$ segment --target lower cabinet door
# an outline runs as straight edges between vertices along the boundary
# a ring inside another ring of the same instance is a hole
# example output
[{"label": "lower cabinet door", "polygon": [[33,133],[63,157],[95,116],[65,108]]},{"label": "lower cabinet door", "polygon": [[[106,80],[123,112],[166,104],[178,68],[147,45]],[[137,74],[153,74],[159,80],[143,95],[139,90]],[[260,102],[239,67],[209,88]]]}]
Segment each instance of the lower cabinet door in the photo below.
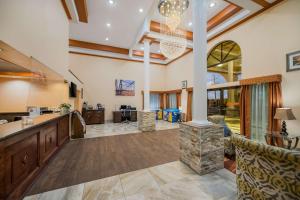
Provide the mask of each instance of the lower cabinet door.
[{"label": "lower cabinet door", "polygon": [[65,116],[60,119],[59,118],[58,125],[58,137],[57,135],[58,141],[58,145],[62,145],[65,141],[69,139],[69,115],[68,115],[66,116]]},{"label": "lower cabinet door", "polygon": [[54,153],[57,148],[57,122],[49,124],[41,128],[40,135],[40,160],[41,164],[42,164],[47,161],[50,156]]},{"label": "lower cabinet door", "polygon": [[20,184],[26,182],[35,171],[39,169],[38,160],[38,132],[26,138],[19,142],[10,145],[5,148],[5,180],[6,194],[8,194]]}]

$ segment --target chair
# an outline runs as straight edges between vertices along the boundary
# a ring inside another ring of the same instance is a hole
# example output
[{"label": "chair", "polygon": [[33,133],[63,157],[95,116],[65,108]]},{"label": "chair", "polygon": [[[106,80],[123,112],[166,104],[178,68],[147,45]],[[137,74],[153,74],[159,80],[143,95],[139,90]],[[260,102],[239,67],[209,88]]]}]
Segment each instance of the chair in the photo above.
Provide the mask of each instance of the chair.
[{"label": "chair", "polygon": [[238,200],[242,200],[246,199],[251,200],[300,200],[300,152],[276,147],[254,141],[238,135],[232,135],[232,141],[236,149],[236,160],[237,164],[236,179],[238,190]]}]

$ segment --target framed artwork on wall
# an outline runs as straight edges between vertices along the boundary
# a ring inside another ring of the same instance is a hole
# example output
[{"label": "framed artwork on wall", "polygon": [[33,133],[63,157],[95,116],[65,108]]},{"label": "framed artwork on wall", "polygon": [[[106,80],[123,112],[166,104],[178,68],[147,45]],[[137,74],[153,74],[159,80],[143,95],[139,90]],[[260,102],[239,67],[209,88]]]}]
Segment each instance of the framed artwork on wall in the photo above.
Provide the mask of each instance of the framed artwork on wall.
[{"label": "framed artwork on wall", "polygon": [[187,89],[187,80],[183,80],[185,81],[182,81],[182,89]]},{"label": "framed artwork on wall", "polygon": [[287,72],[298,70],[300,70],[300,51],[296,51],[296,52],[289,53],[286,55],[287,63]]},{"label": "framed artwork on wall", "polygon": [[115,81],[115,92],[116,96],[135,96],[135,81],[131,80],[127,80],[117,79]]}]

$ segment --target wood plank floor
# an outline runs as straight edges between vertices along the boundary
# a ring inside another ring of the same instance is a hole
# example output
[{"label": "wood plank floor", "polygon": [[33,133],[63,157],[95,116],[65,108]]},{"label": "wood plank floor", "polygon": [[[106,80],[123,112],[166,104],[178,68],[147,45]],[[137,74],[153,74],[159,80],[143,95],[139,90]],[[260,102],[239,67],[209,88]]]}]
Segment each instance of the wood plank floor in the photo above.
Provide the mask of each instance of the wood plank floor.
[{"label": "wood plank floor", "polygon": [[98,138],[77,140],[71,141],[67,144],[61,150],[51,161],[34,183],[27,193],[27,195],[35,194],[55,189],[82,183],[132,171],[141,169],[174,161],[179,159],[179,129],[172,129],[170,130],[158,131],[152,132],[113,136]]}]

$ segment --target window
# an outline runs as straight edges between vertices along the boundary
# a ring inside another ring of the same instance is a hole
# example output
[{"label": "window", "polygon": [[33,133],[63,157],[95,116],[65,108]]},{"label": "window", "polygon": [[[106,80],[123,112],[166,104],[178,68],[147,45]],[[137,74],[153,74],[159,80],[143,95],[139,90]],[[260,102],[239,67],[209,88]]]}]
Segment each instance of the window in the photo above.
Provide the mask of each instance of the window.
[{"label": "window", "polygon": [[158,94],[150,94],[150,109],[153,110],[159,110],[160,108],[160,95]]},{"label": "window", "polygon": [[176,94],[169,94],[169,108],[177,108],[177,101]]}]

